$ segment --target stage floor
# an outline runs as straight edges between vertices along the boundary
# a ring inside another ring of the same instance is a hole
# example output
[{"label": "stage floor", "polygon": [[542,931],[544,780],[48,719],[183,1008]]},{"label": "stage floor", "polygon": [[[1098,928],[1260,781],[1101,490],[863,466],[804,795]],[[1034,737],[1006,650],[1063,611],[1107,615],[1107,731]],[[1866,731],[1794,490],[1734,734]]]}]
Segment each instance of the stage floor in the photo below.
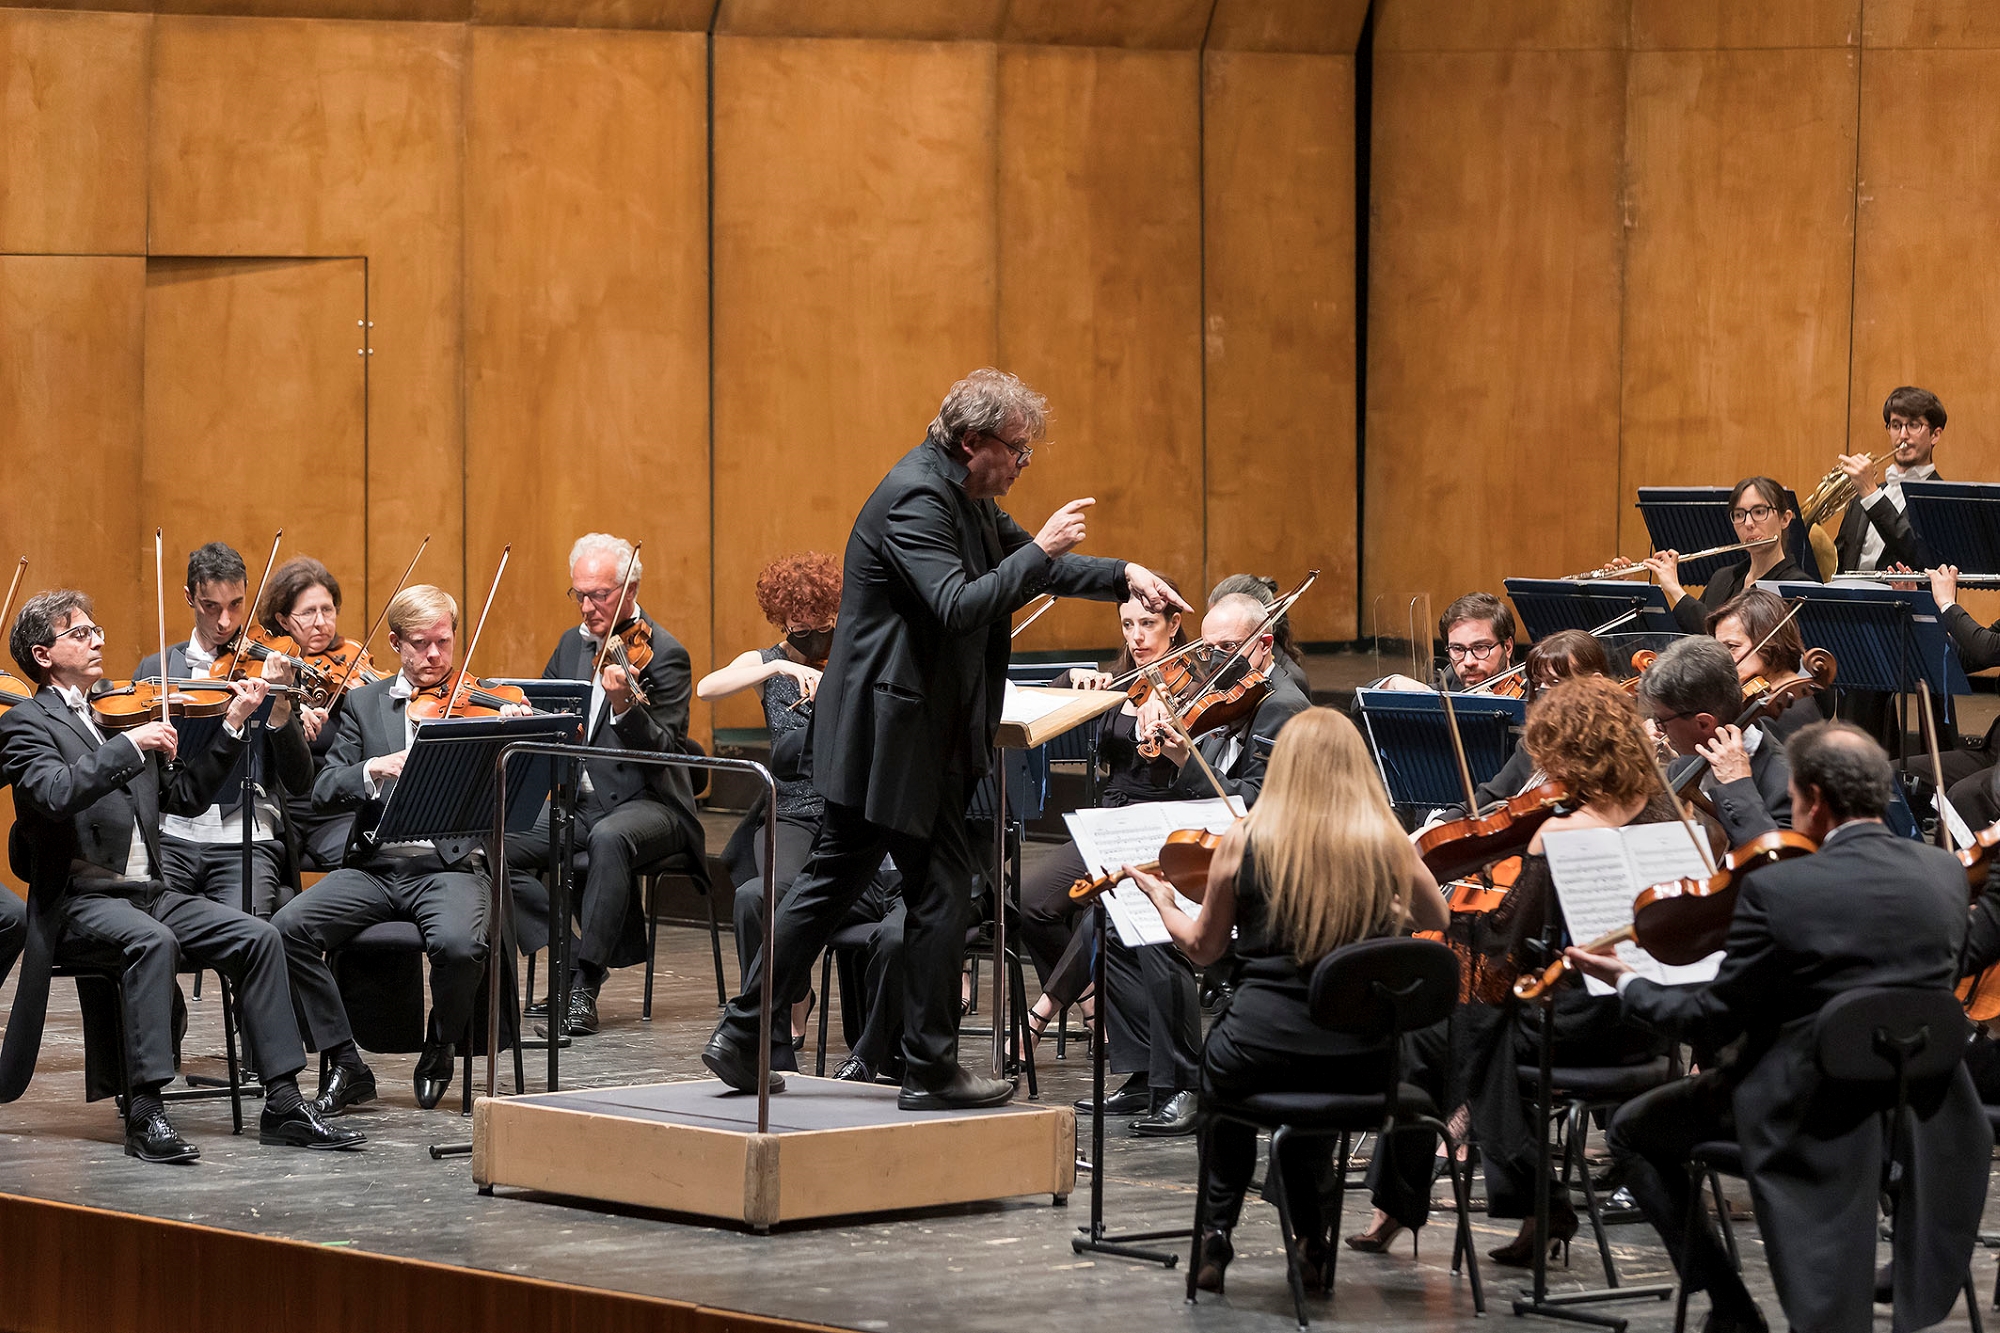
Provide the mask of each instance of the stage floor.
[{"label": "stage floor", "polygon": [[[430,1144],[470,1140],[471,1124],[456,1113],[458,1086],[440,1111],[418,1111],[409,1084],[412,1056],[373,1058],[384,1097],[345,1118],[370,1136],[365,1153],[323,1155],[257,1145],[253,1132],[232,1138],[225,1100],[174,1106],[174,1121],[205,1155],[194,1167],[147,1166],[125,1157],[112,1103],[82,1104],[81,1039],[73,996],[64,982],[52,997],[49,1032],[36,1081],[22,1100],[0,1111],[0,1192],[261,1235],[669,1299],[840,1328],[916,1333],[943,1330],[1091,1329],[1093,1333],[1157,1333],[1163,1328],[1267,1333],[1293,1325],[1273,1210],[1254,1200],[1247,1205],[1227,1294],[1189,1310],[1182,1302],[1183,1272],[1071,1251],[1070,1237],[1088,1218],[1088,1174],[1080,1174],[1069,1206],[1053,1207],[1047,1195],[868,1219],[785,1225],[769,1236],[674,1215],[598,1208],[507,1190],[480,1197],[466,1157],[431,1160]],[[664,928],[654,1022],[639,1022],[639,970],[620,972],[605,989],[602,1032],[564,1053],[565,1088],[702,1078],[697,1054],[716,1015],[706,932]],[[1474,1326],[1468,1285],[1448,1272],[1450,1232],[1440,1211],[1413,1263],[1405,1236],[1392,1256],[1342,1254],[1335,1302],[1313,1301],[1315,1326],[1407,1330]],[[1192,1216],[1193,1140],[1134,1140],[1116,1119],[1107,1130],[1106,1216],[1118,1231],[1184,1227]],[[1660,1280],[1665,1256],[1646,1226],[1615,1227],[1614,1249],[1627,1282]],[[220,1072],[219,1008],[212,987],[192,1006],[188,1069]],[[1057,1063],[1050,1036],[1041,1066],[1044,1100],[1070,1099],[1088,1092],[1089,1065],[1079,1045]],[[1553,1270],[1556,1289],[1596,1285],[1602,1274],[1586,1227],[1567,1270]],[[1772,1319],[1779,1315],[1753,1224],[1738,1227],[1752,1286]],[[1648,1301],[1592,1308],[1629,1317],[1634,1331],[1670,1328],[1672,1303]],[[1519,1276],[1484,1265],[1491,1320],[1506,1321]],[[1474,1217],[1481,1251],[1509,1240],[1514,1226]],[[1366,1200],[1350,1194],[1343,1232],[1366,1225]],[[1982,1250],[1974,1279],[1990,1292],[1994,1259]],[[541,1067],[531,1057],[528,1088],[541,1090]],[[1948,1326],[1966,1326],[1962,1306]]]}]

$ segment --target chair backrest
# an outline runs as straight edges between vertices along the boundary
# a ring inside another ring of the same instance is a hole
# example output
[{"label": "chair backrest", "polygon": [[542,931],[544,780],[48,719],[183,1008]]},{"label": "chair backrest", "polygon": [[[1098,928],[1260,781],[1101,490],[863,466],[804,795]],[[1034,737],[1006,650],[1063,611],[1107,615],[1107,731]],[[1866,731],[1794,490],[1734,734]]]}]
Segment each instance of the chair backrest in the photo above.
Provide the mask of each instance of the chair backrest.
[{"label": "chair backrest", "polygon": [[1314,1022],[1331,1030],[1363,1037],[1386,1037],[1429,1026],[1450,1016],[1458,998],[1459,964],[1457,956],[1441,943],[1400,936],[1357,941],[1334,951],[1317,962],[1309,983],[1309,1009]]},{"label": "chair backrest", "polygon": [[1958,999],[1949,990],[1883,987],[1854,989],[1838,995],[1819,1011],[1814,1028],[1816,1059],[1826,1077],[1845,1081],[1891,1085],[1940,1077],[1950,1072],[1962,1059],[1971,1026]]}]

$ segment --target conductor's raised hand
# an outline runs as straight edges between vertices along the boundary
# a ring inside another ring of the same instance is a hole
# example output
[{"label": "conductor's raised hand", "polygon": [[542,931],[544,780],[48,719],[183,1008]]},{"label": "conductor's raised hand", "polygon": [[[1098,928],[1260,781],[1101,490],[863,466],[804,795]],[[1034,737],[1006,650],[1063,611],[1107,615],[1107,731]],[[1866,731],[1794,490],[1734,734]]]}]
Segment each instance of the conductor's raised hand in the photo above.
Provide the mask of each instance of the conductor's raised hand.
[{"label": "conductor's raised hand", "polygon": [[1034,540],[1051,558],[1061,556],[1085,540],[1085,520],[1083,511],[1096,503],[1095,498],[1081,498],[1067,503],[1047,520]]},{"label": "conductor's raised hand", "polygon": [[1192,613],[1193,608],[1163,579],[1142,566],[1128,562],[1124,569],[1130,598],[1141,602],[1150,612],[1165,613],[1175,610]]}]

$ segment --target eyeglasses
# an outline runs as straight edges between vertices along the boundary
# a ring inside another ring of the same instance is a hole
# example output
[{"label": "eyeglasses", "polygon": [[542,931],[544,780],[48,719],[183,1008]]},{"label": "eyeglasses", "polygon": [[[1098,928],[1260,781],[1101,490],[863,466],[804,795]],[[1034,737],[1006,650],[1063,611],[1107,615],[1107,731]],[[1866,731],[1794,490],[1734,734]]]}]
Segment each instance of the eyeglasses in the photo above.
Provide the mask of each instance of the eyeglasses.
[{"label": "eyeglasses", "polygon": [[1017,444],[991,431],[981,434],[1002,444],[1012,453],[1019,465],[1026,466],[1030,461],[1035,451],[1034,445]]},{"label": "eyeglasses", "polygon": [[326,607],[289,612],[286,618],[304,623],[331,622],[337,619],[338,612],[336,608]]},{"label": "eyeglasses", "polygon": [[1732,508],[1729,512],[1730,521],[1739,524],[1751,521],[1762,522],[1767,520],[1778,512],[1773,506],[1766,504],[1759,504],[1748,508]]},{"label": "eyeglasses", "polygon": [[567,590],[568,597],[579,606],[587,602],[600,606],[608,605],[618,598],[620,590],[616,588],[586,591],[572,587]]},{"label": "eyeglasses", "polygon": [[1920,418],[1912,421],[1893,419],[1886,424],[1887,431],[1892,435],[1906,434],[1913,435],[1920,435],[1930,429],[1930,423],[1925,419]]},{"label": "eyeglasses", "polygon": [[1695,712],[1674,712],[1662,714],[1657,712],[1653,714],[1653,719],[1656,724],[1661,725],[1695,716]]},{"label": "eyeglasses", "polygon": [[106,633],[102,626],[92,624],[85,624],[75,626],[56,635],[56,639],[70,639],[80,644],[86,644],[93,638],[102,641],[106,639]]},{"label": "eyeglasses", "polygon": [[1501,645],[1495,641],[1483,641],[1470,644],[1448,644],[1446,650],[1449,657],[1455,661],[1471,658],[1482,661],[1491,656]]}]

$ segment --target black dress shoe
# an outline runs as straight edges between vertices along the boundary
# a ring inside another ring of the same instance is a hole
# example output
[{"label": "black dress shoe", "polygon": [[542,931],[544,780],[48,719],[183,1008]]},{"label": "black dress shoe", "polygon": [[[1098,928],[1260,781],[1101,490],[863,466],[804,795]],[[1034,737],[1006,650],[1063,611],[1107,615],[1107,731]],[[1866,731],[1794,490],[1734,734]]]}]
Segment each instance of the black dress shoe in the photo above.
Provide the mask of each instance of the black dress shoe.
[{"label": "black dress shoe", "polygon": [[[595,1035],[600,1029],[595,997],[586,990],[578,989],[571,992],[569,998],[568,1016],[562,1026],[562,1035],[568,1037]],[[539,1024],[535,1028],[537,1035],[545,1038],[549,1035],[545,1025]]]},{"label": "black dress shoe", "polygon": [[373,1072],[364,1065],[356,1068],[335,1064],[322,1081],[318,1095],[310,1103],[316,1114],[324,1118],[339,1114],[346,1107],[374,1100],[377,1095],[377,1085]]},{"label": "black dress shoe", "polygon": [[435,1108],[449,1087],[453,1076],[456,1052],[452,1042],[427,1042],[415,1066],[413,1083],[416,1100],[421,1108],[426,1110]]},{"label": "black dress shoe", "polygon": [[926,1088],[905,1083],[898,1096],[899,1109],[917,1111],[935,1111],[997,1107],[1012,1099],[1015,1089],[1012,1082],[975,1075],[961,1067],[956,1067],[947,1082],[936,1088]]},{"label": "black dress shoe", "polygon": [[187,1163],[200,1158],[200,1150],[182,1139],[162,1112],[153,1112],[134,1124],[127,1124],[125,1155],[154,1163]]},{"label": "black dress shoe", "polygon": [[[712,1036],[701,1057],[704,1064],[720,1081],[738,1092],[756,1093],[758,1080],[758,1064],[752,1053],[729,1039],[720,1026]],[[774,1070],[769,1077],[769,1090],[773,1093],[782,1092],[786,1084],[782,1076]]]},{"label": "black dress shoe", "polygon": [[532,1001],[523,1008],[523,1017],[529,1020],[544,1019],[548,1016],[549,1008],[549,1003],[546,998],[540,1001]]},{"label": "black dress shoe", "polygon": [[320,1116],[311,1103],[301,1101],[289,1112],[275,1112],[267,1106],[260,1115],[259,1142],[265,1145],[302,1147],[320,1150],[347,1150],[360,1147],[365,1141],[365,1135],[356,1130],[335,1126]]},{"label": "black dress shoe", "polygon": [[1149,1137],[1168,1137],[1189,1135],[1195,1131],[1198,1107],[1196,1094],[1191,1089],[1173,1093],[1157,1111],[1132,1123],[1132,1130],[1135,1135]]},{"label": "black dress shoe", "polygon": [[[1105,1096],[1103,1110],[1106,1115],[1146,1114],[1152,1108],[1152,1096],[1145,1073],[1132,1075],[1119,1089]],[[1072,1103],[1079,1114],[1092,1114],[1096,1108],[1094,1101],[1087,1096]]]},{"label": "black dress shoe", "polygon": [[833,1073],[833,1078],[838,1081],[852,1081],[864,1083],[873,1083],[875,1074],[868,1064],[855,1055],[849,1055]]}]

